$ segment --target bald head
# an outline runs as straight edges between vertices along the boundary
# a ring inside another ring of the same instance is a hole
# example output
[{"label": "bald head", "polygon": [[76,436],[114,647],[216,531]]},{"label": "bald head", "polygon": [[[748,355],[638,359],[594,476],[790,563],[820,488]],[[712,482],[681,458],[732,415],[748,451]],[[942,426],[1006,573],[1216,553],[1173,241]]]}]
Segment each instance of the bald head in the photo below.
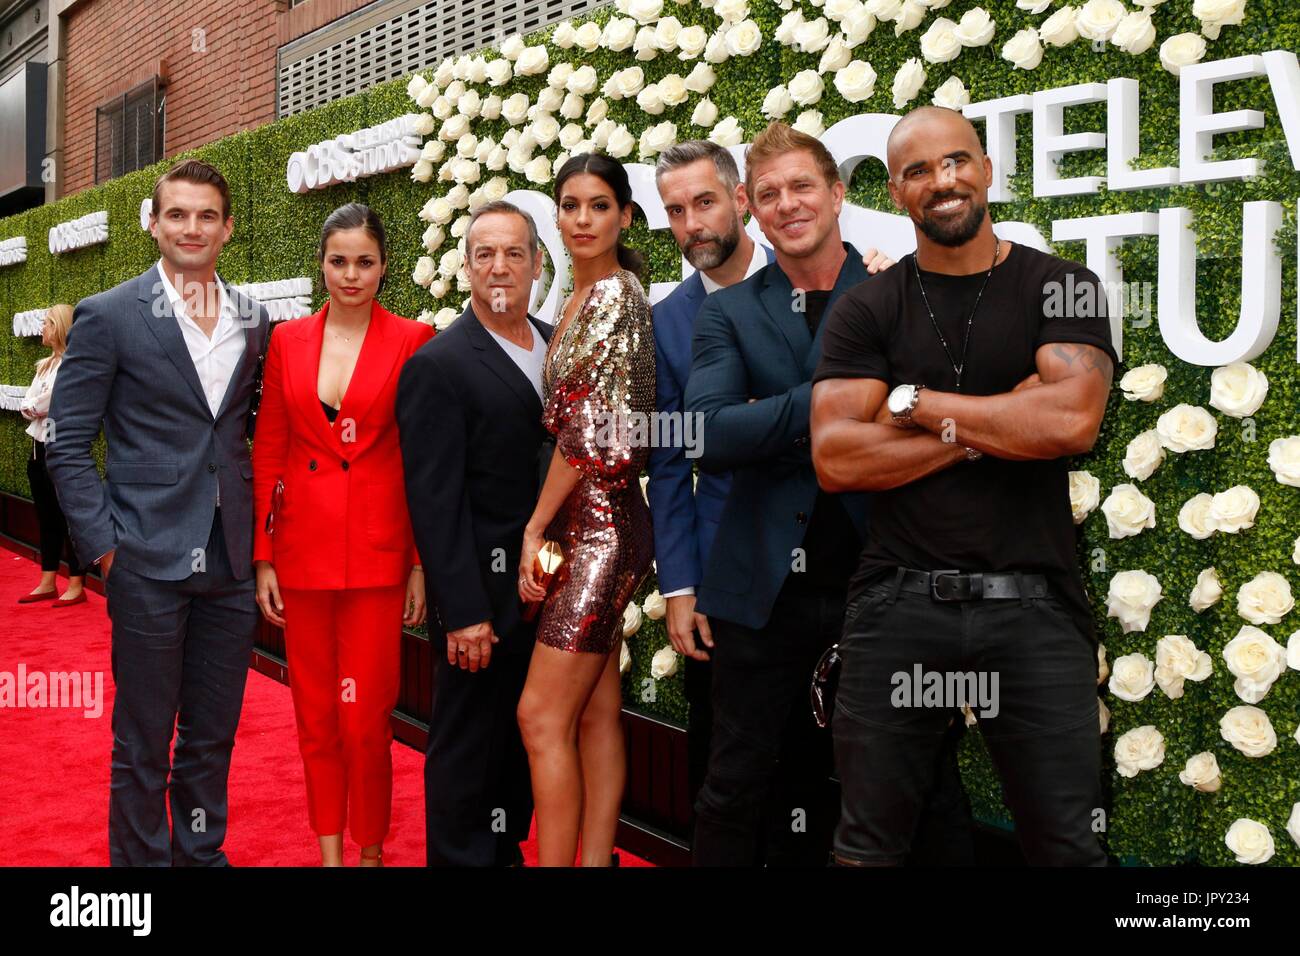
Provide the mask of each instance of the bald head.
[{"label": "bald head", "polygon": [[924,144],[926,153],[937,151],[942,154],[963,150],[974,157],[983,158],[983,151],[978,134],[973,125],[960,111],[934,105],[922,105],[905,114],[894,127],[887,140],[887,165],[891,179],[899,176],[916,146]]}]

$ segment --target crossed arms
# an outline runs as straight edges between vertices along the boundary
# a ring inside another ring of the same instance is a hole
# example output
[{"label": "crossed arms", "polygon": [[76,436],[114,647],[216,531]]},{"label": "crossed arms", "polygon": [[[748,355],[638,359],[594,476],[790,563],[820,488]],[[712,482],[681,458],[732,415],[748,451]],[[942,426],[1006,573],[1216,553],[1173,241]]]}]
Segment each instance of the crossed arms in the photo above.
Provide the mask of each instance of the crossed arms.
[{"label": "crossed arms", "polygon": [[923,389],[913,413],[914,428],[896,426],[884,405],[890,386],[878,379],[828,379],[813,387],[811,410],[812,457],[821,487],[830,492],[877,491],[898,487],[966,460],[968,447],[1008,460],[1050,459],[1088,452],[1097,438],[1113,375],[1113,362],[1101,348],[1080,343],[1046,343],[1034,354],[1037,370],[1008,392],[983,397]]}]

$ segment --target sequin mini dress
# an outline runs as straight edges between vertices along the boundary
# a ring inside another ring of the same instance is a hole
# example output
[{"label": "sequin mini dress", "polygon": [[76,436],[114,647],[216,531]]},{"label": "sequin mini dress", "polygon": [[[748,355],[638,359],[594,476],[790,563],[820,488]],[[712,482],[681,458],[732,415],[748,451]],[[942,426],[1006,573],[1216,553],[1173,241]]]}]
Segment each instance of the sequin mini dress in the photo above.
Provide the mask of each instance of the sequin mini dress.
[{"label": "sequin mini dress", "polygon": [[650,569],[653,553],[651,518],[638,481],[650,452],[649,429],[655,408],[655,356],[650,306],[636,277],[622,269],[596,282],[579,312],[549,345],[542,377],[547,400],[542,421],[565,459],[581,476],[547,529],[546,538],[559,543],[565,556],[555,584],[543,607],[537,633],[538,642],[569,652],[610,653],[621,640],[623,611]]}]

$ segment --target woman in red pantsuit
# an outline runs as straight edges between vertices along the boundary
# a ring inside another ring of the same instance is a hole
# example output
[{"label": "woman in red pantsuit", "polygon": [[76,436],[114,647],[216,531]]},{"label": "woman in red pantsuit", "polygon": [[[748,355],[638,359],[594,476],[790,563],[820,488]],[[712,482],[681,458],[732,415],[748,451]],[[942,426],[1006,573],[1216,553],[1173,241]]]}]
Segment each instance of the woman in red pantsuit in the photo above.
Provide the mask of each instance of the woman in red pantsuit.
[{"label": "woman in red pantsuit", "polygon": [[341,866],[344,824],[361,846],[361,865],[382,866],[382,844],[389,827],[392,783],[390,713],[398,698],[401,625],[418,625],[425,617],[424,585],[407,513],[395,405],[400,366],[434,334],[430,327],[389,313],[376,300],[387,265],[383,228],[378,216],[365,206],[350,203],[333,212],[324,224],[318,256],[329,299],[318,313],[277,326],[268,347],[253,451],[256,521],[254,550],[258,603],[267,620],[284,627],[290,680],[305,771],[310,825],[319,836],[323,866]]}]

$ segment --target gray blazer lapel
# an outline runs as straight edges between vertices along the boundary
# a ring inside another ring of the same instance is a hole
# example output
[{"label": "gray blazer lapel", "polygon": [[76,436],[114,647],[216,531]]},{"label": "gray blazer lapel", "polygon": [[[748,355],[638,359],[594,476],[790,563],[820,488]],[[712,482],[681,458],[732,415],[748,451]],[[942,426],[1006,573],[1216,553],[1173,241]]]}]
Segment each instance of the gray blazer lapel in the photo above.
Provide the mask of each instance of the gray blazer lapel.
[{"label": "gray blazer lapel", "polygon": [[259,339],[257,335],[262,318],[262,309],[259,303],[246,299],[232,289],[229,284],[221,280],[236,314],[236,320],[242,328],[244,339],[244,350],[227,386],[217,417],[220,418],[227,410],[234,396],[239,389],[245,377],[255,373],[256,365],[259,359],[257,343]]},{"label": "gray blazer lapel", "polygon": [[204,393],[194,365],[163,285],[157,265],[140,276],[137,281],[137,293],[141,315],[178,372],[190,387],[204,414],[211,418],[210,406]]}]

